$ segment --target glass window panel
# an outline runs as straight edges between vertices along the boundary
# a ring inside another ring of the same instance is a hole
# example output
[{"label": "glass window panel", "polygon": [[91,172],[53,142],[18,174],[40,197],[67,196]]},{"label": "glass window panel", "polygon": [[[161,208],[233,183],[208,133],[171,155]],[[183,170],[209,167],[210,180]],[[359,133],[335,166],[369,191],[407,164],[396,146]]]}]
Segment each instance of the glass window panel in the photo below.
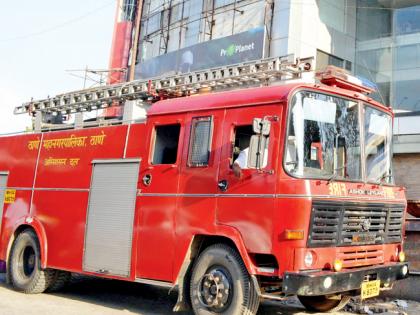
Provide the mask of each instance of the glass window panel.
[{"label": "glass window panel", "polygon": [[395,32],[397,35],[406,34],[410,34],[420,32],[420,6],[411,6],[411,7],[399,9],[395,10],[394,16],[395,26]]},{"label": "glass window panel", "polygon": [[192,123],[190,142],[189,152],[188,159],[188,167],[198,167],[207,166],[209,161],[211,141],[212,123],[211,117],[206,117],[202,118],[193,118]]},{"label": "glass window panel", "polygon": [[154,33],[155,32],[159,30],[161,25],[161,12],[159,12],[149,17],[147,26],[147,30],[148,34]]},{"label": "glass window panel", "polygon": [[225,6],[231,4],[235,2],[235,0],[214,0],[215,9],[216,8],[217,8]]},{"label": "glass window panel", "polygon": [[250,3],[244,8],[239,9],[244,11],[241,13],[236,12],[234,19],[234,33],[238,33],[242,32],[264,25],[264,20],[265,12],[264,8],[265,4],[262,0],[262,2]]},{"label": "glass window panel", "polygon": [[198,43],[199,41],[200,25],[200,21],[196,21],[189,23],[187,26],[185,34],[185,44],[184,42],[185,47],[187,47]]},{"label": "glass window panel", "polygon": [[172,7],[171,11],[170,20],[170,24],[172,24],[178,22],[182,19],[183,15],[183,7],[182,3],[181,3]]},{"label": "glass window panel", "polygon": [[361,180],[360,132],[358,114],[358,103],[337,97],[307,91],[298,93],[293,97],[286,148],[285,167],[287,171],[298,176],[316,178],[336,178],[356,180]]},{"label": "glass window panel", "polygon": [[394,92],[395,94],[395,106],[394,104],[395,109],[414,111],[420,111],[420,95],[418,91],[420,84],[420,74],[418,80],[409,80],[399,81],[395,82]]},{"label": "glass window panel", "polygon": [[150,2],[149,13],[152,13],[157,11],[161,11],[163,9],[164,1],[166,0],[151,0]]},{"label": "glass window panel", "polygon": [[175,50],[179,49],[180,41],[180,27],[175,27],[177,28],[171,27],[171,29],[169,32],[169,39],[168,41],[167,52],[175,51]]},{"label": "glass window panel", "polygon": [[184,2],[184,16],[188,17],[200,15],[203,10],[203,1],[201,0],[189,0]]},{"label": "glass window panel", "polygon": [[392,183],[391,172],[391,153],[392,127],[392,121],[390,116],[374,108],[367,106],[365,110],[365,146],[366,172],[367,180],[371,182],[381,182]]},{"label": "glass window panel", "polygon": [[411,69],[416,67],[417,65],[417,57],[418,59],[417,50],[417,45],[409,45],[405,46],[402,46],[396,47],[396,60],[395,69]]},{"label": "glass window panel", "polygon": [[392,14],[393,10],[391,10],[384,5],[374,0],[357,0],[357,15],[356,13],[357,20],[357,39],[362,41],[366,40],[375,39],[383,37],[390,36],[392,32]]},{"label": "glass window panel", "polygon": [[319,0],[319,14],[321,21],[325,23],[326,25],[335,29],[341,32],[345,32],[345,24],[346,18],[345,20],[346,10],[346,0],[337,0],[333,1],[329,0]]},{"label": "glass window panel", "polygon": [[331,65],[339,67],[351,71],[352,65],[352,63],[350,62],[330,54],[323,52],[324,51],[317,50],[317,56],[316,69],[319,70],[324,69],[326,66]]},{"label": "glass window panel", "polygon": [[215,15],[215,22],[213,27],[212,38],[213,39],[215,39],[224,37],[232,35],[232,31],[233,31],[232,27],[233,17],[233,10],[228,10],[224,11],[217,11],[217,15]]}]

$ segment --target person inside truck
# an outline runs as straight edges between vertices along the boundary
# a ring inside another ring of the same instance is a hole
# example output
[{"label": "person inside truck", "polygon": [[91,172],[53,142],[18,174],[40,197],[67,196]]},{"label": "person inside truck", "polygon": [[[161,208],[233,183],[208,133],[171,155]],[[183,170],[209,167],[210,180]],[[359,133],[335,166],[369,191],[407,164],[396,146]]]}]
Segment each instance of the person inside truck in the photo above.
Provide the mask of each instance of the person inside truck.
[{"label": "person inside truck", "polygon": [[[240,126],[236,128],[235,133],[235,140],[233,152],[233,159],[234,161],[232,165],[232,170],[234,174],[237,178],[241,178],[243,174],[241,170],[249,169],[248,164],[248,160],[250,140],[252,135],[254,135],[252,125],[245,126]],[[268,154],[268,148],[265,148],[265,152],[264,156],[263,167],[267,166]]]}]

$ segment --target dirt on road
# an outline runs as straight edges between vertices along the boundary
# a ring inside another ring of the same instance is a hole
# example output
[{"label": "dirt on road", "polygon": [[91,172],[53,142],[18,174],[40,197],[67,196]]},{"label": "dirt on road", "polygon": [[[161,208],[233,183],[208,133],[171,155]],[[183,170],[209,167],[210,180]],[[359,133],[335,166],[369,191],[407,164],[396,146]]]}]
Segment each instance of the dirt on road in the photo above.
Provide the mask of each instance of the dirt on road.
[{"label": "dirt on road", "polygon": [[[87,315],[150,314],[172,314],[172,308],[176,301],[176,292],[169,294],[167,289],[146,285],[94,278],[76,277],[69,286],[58,293],[50,294],[26,295],[15,291],[5,283],[5,275],[0,273],[0,315],[47,315],[51,314],[58,315]],[[259,314],[276,315],[300,315],[307,314],[297,300],[293,299],[283,302],[266,302],[262,303]],[[420,303],[411,302],[405,311],[401,312],[397,307],[397,311],[387,314],[420,314]],[[348,312],[341,312],[336,314],[348,314]],[[192,315],[192,313],[185,313],[182,315]]]}]

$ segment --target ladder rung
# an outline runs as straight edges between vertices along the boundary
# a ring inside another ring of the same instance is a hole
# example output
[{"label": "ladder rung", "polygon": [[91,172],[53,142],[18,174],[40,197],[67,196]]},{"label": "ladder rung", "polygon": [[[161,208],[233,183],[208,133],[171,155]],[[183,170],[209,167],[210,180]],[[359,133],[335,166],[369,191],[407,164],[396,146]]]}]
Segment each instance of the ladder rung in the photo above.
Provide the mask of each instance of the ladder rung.
[{"label": "ladder rung", "polygon": [[301,69],[300,64],[309,63],[312,65],[313,57],[301,59],[299,65],[296,65],[293,54],[285,57],[271,58],[212,69],[198,71],[193,73],[174,75],[164,78],[157,78],[149,80],[138,80],[114,85],[98,87],[59,95],[55,97],[42,100],[28,102],[15,108],[14,113],[18,114],[42,112],[49,113],[59,112],[66,113],[83,112],[108,107],[116,102],[122,103],[128,100],[154,101],[159,93],[165,95],[181,95],[185,92],[195,92],[204,87],[221,88],[240,86],[248,84],[266,84],[275,80],[298,79],[305,70]]}]

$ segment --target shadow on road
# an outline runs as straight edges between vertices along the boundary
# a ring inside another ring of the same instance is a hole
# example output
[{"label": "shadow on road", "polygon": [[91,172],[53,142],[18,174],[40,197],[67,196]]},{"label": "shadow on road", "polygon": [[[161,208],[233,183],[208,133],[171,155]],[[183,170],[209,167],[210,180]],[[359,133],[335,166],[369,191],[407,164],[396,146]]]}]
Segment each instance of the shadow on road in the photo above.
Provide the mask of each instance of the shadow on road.
[{"label": "shadow on road", "polygon": [[[123,312],[126,311],[138,314],[148,315],[153,314],[167,315],[172,313],[172,309],[176,302],[177,296],[176,292],[169,293],[167,289],[154,286],[113,280],[79,276],[75,276],[71,283],[61,291],[50,295],[73,300],[84,303],[94,304]],[[266,302],[261,305],[260,310],[258,314],[277,315],[294,315],[303,312],[301,305],[292,301],[287,303],[281,303]],[[11,286],[5,285],[4,276],[0,275],[0,287],[6,288],[12,290]],[[177,314],[190,315],[194,315],[191,311]]]}]

